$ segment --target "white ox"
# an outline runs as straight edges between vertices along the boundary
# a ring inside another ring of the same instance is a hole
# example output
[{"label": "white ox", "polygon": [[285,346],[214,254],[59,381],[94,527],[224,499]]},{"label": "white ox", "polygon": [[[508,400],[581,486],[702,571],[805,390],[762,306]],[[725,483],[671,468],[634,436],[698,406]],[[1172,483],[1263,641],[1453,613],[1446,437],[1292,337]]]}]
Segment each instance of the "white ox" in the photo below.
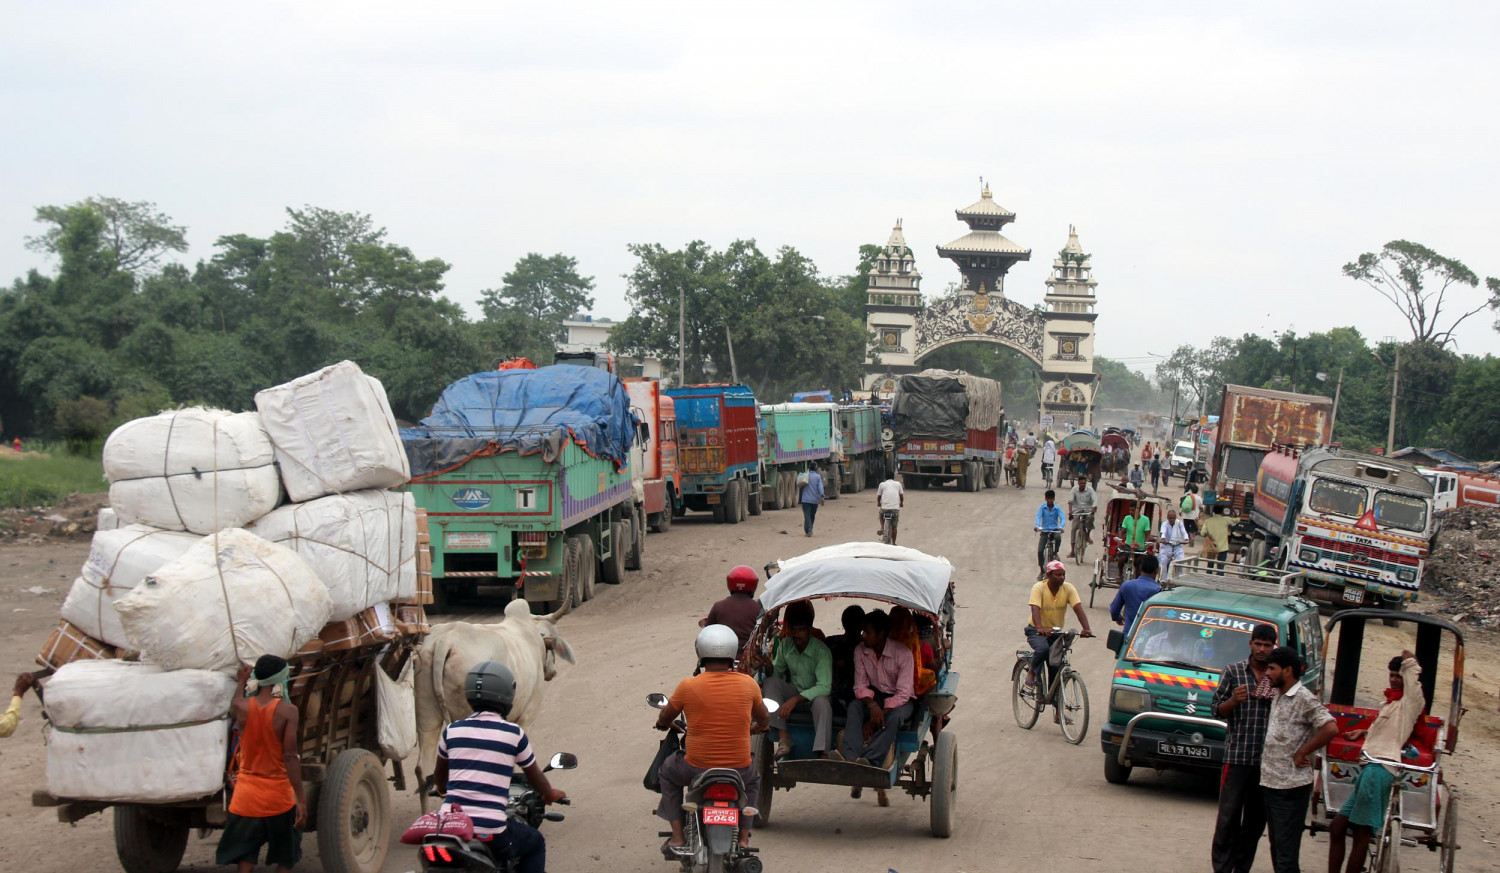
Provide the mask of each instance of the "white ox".
[{"label": "white ox", "polygon": [[416,654],[415,695],[419,748],[416,776],[419,790],[425,794],[426,781],[435,766],[437,745],[444,726],[473,713],[464,696],[464,682],[468,672],[481,661],[496,661],[509,667],[518,685],[509,719],[525,728],[541,709],[543,683],[556,677],[555,658],[560,657],[570,664],[575,663],[573,652],[556,630],[556,622],[568,607],[550,615],[533,616],[525,599],[515,599],[506,607],[504,621],[485,625],[457,622],[436,625]]}]

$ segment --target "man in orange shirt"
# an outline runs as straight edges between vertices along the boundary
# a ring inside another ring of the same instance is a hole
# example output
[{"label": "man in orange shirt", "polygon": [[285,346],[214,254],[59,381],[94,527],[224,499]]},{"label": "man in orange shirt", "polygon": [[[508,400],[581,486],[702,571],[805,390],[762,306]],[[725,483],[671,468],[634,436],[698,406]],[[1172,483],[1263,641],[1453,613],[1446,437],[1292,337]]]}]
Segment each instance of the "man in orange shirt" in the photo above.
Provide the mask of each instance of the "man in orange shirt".
[{"label": "man in orange shirt", "polygon": [[[752,764],[750,736],[768,730],[770,715],[761,697],[761,689],[752,677],[732,670],[740,643],[733,630],[724,625],[711,624],[699,632],[695,647],[703,672],[680,682],[659,715],[655,728],[666,731],[679,714],[685,714],[688,726],[684,754],[669,755],[659,770],[661,798],[656,814],[670,823],[672,834],[668,847],[685,846],[683,811],[684,788],[705,770],[719,768],[737,769],[745,790],[744,806],[754,806],[758,796],[759,776]],[[741,822],[740,846],[748,846],[750,834],[748,822]]]},{"label": "man in orange shirt", "polygon": [[233,779],[226,823],[215,855],[218,865],[237,864],[238,873],[251,873],[257,865],[261,847],[266,846],[266,863],[285,873],[301,858],[301,829],[306,825],[306,807],[297,742],[299,710],[286,699],[290,672],[286,660],[269,654],[261,656],[252,669],[242,665],[237,676],[237,688],[244,688],[248,696],[235,696],[231,710],[239,736],[238,771]]}]

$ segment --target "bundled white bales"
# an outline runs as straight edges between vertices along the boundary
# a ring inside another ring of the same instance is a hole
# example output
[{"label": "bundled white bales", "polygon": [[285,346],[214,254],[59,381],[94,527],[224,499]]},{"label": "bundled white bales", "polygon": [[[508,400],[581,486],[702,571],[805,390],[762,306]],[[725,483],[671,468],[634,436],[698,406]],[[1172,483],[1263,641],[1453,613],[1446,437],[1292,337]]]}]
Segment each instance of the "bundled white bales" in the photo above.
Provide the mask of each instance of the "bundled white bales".
[{"label": "bundled white bales", "polygon": [[142,525],[131,525],[114,530],[101,530],[94,535],[89,554],[61,609],[61,617],[94,638],[120,648],[132,648],[113,605],[127,596],[147,576],[180,557],[203,538],[196,534],[177,531],[165,531]]},{"label": "bundled white bales", "polygon": [[98,511],[96,522],[96,531],[109,531],[118,529],[121,525],[116,513],[111,507],[105,506]]},{"label": "bundled white bales", "polygon": [[261,538],[289,547],[302,557],[326,586],[332,602],[332,621],[343,621],[378,603],[416,599],[416,513],[413,495],[386,491],[357,491],[278,508],[246,529]]},{"label": "bundled white bales", "polygon": [[326,587],[296,552],[239,529],[228,529],[203,539],[178,558],[144,579],[116,608],[132,649],[140,650],[142,659],[171,670],[196,669],[231,671],[265,653],[290,658],[329,621],[332,607]]},{"label": "bundled white bales", "polygon": [[157,528],[207,534],[223,528],[240,527],[274,509],[280,500],[281,485],[272,445],[255,412],[236,414],[192,407],[128,422],[112,432],[103,449],[103,467],[110,484],[110,503],[121,523],[146,524]]},{"label": "bundled white bales", "polygon": [[385,390],[379,381],[364,374],[354,362],[345,361],[256,394],[255,402],[275,449],[286,491],[292,501],[303,502],[329,494],[397,486],[410,479],[409,464]]},{"label": "bundled white bales", "polygon": [[234,691],[234,679],[221,673],[199,670],[165,671],[157,665],[113,660],[78,661],[62,666],[46,685],[47,709],[52,728],[48,741],[46,772],[48,792],[55,797],[85,800],[164,803],[190,800],[214,794],[222,787],[229,732],[227,718]]}]

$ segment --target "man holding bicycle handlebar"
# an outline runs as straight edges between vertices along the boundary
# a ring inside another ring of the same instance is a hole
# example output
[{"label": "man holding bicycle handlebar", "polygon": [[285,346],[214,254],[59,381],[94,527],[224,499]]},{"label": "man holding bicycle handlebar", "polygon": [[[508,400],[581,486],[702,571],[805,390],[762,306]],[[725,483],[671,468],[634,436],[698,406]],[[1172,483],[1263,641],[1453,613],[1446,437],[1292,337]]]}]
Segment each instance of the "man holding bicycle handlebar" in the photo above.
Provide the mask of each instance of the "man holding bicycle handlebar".
[{"label": "man holding bicycle handlebar", "polygon": [[[1046,578],[1045,566],[1050,557],[1055,557],[1059,549],[1064,525],[1064,517],[1062,511],[1055,503],[1056,492],[1050,489],[1044,493],[1045,502],[1037,510],[1034,522],[1034,530],[1040,534],[1038,542],[1038,583]],[[1048,544],[1050,540],[1052,547],[1049,557]]]},{"label": "man holding bicycle handlebar", "polygon": [[[1092,541],[1093,518],[1097,505],[1097,492],[1089,485],[1087,476],[1077,476],[1077,486],[1069,495],[1069,513],[1073,521],[1074,526],[1084,526],[1089,543]],[[1076,556],[1071,550],[1068,557],[1072,558]]]},{"label": "man holding bicycle handlebar", "polygon": [[1060,561],[1055,560],[1045,566],[1045,580],[1034,584],[1029,601],[1030,621],[1025,628],[1026,640],[1033,650],[1027,684],[1035,685],[1041,669],[1048,657],[1053,629],[1064,627],[1068,607],[1073,609],[1082,628],[1080,637],[1093,637],[1088,618],[1081,604],[1081,599],[1074,585],[1065,581],[1066,569]]}]

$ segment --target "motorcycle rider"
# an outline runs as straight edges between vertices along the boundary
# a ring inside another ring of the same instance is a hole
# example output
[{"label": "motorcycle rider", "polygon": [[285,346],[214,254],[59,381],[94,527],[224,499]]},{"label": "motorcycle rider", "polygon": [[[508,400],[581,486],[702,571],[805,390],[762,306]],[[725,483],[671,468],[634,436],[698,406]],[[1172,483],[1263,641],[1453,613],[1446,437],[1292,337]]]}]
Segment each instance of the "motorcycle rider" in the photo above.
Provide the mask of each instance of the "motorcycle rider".
[{"label": "motorcycle rider", "polygon": [[443,729],[437,752],[435,779],[438,790],[445,793],[444,804],[459,804],[472,819],[476,838],[507,851],[516,859],[521,873],[544,873],[546,852],[544,837],[524,821],[508,819],[507,812],[510,785],[515,766],[521,766],[529,785],[536,789],[546,805],[566,798],[565,793],[551,786],[535,756],[523,728],[506,720],[514,701],[516,682],[509,668],[496,661],[484,661],[474,667],[465,677],[464,696],[475,712],[468,718],[453,722]]},{"label": "motorcycle rider", "polygon": [[[770,717],[755,679],[732,669],[740,647],[734,631],[725,625],[711,624],[699,632],[694,646],[703,672],[680,682],[660,712],[655,727],[667,731],[680,713],[686,716],[688,727],[683,752],[666,757],[659,770],[661,792],[657,815],[670,823],[672,836],[662,849],[669,861],[676,857],[672,849],[685,846],[683,801],[685,788],[704,770],[724,768],[737,770],[744,786],[746,808],[755,806],[760,785],[759,773],[752,765],[750,735],[764,733],[769,727]],[[750,831],[747,820],[740,826],[739,845],[749,845]]]},{"label": "motorcycle rider", "polygon": [[754,596],[758,585],[758,576],[753,568],[741,565],[730,570],[726,577],[726,584],[730,594],[713,604],[707,616],[699,621],[699,627],[705,627],[716,624],[728,626],[736,634],[741,651],[748,640],[761,613],[761,606]]}]

